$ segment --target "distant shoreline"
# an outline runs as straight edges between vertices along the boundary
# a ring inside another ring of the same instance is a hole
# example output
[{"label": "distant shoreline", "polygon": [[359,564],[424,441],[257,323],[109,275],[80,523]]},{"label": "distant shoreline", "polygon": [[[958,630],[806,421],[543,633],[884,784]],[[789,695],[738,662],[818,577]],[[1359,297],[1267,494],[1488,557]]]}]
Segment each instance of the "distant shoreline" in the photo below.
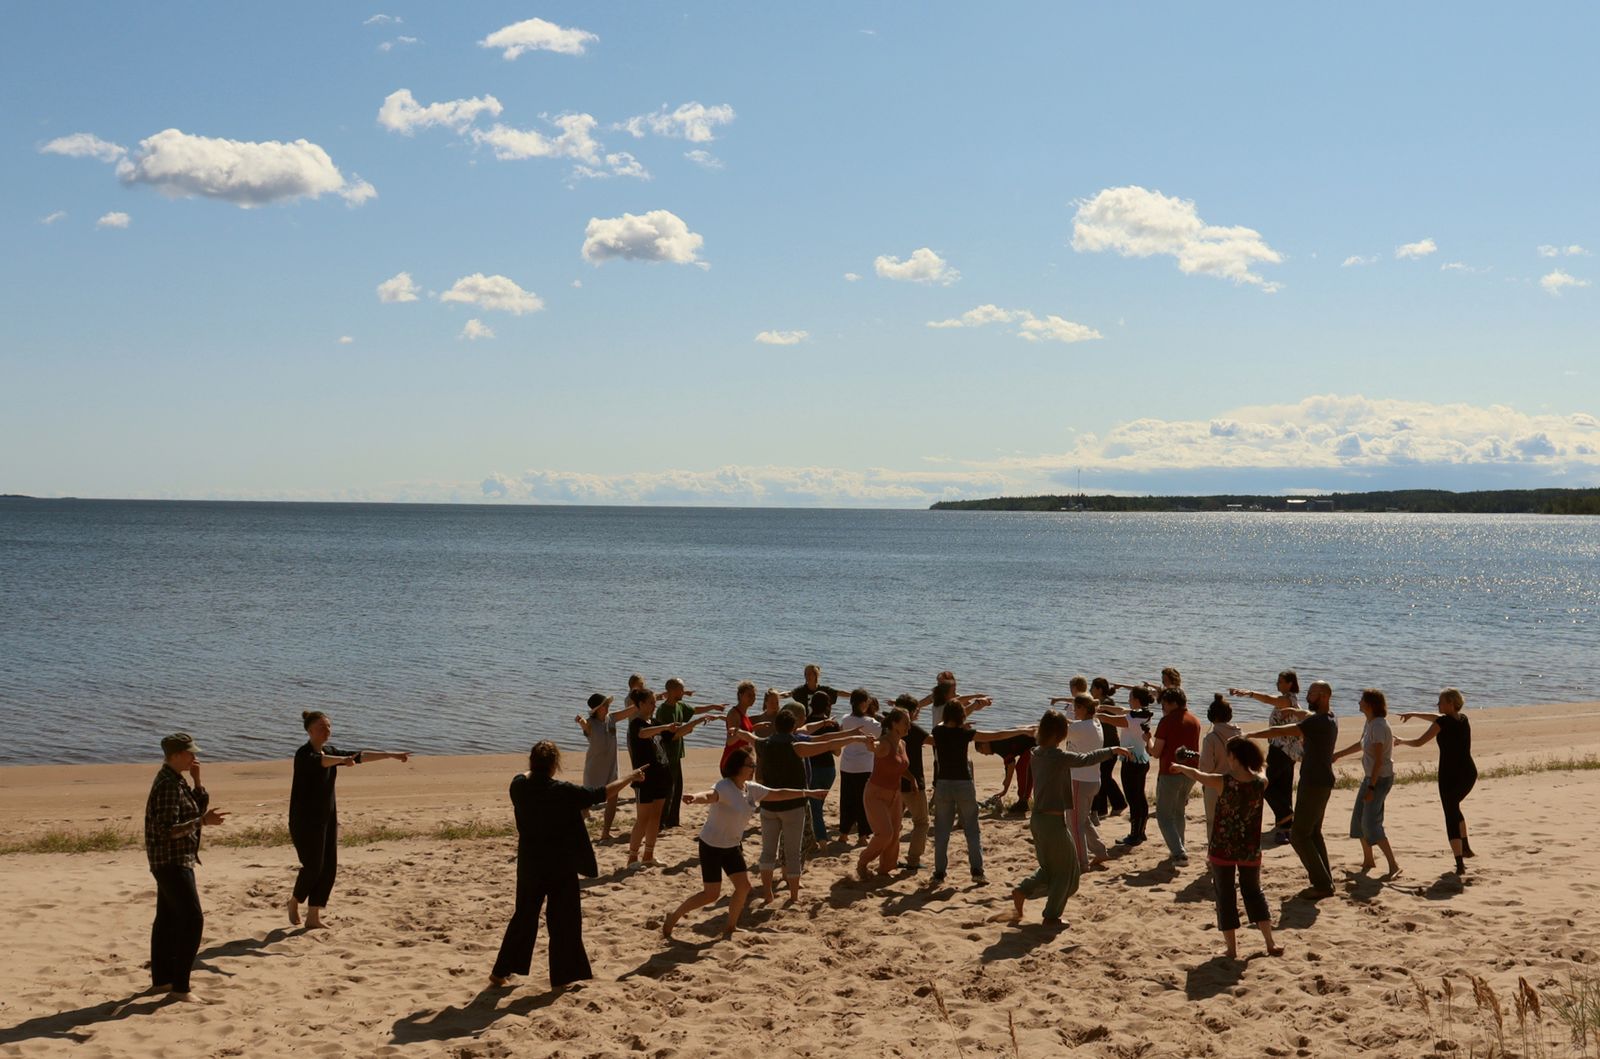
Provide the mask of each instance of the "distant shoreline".
[{"label": "distant shoreline", "polygon": [[1128,496],[1068,494],[936,502],[928,509],[938,511],[964,510],[1046,512],[1319,512],[1485,514],[1600,515],[1600,488],[1551,489],[1456,492],[1444,490],[1404,490],[1298,496],[1233,494],[1198,496]]}]

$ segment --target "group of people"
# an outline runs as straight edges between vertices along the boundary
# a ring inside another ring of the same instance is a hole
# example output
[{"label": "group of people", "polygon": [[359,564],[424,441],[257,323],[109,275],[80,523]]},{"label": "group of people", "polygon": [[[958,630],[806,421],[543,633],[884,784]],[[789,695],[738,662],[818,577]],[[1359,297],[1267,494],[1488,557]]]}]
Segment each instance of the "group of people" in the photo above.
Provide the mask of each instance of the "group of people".
[{"label": "group of people", "polygon": [[[1234,723],[1229,697],[1214,694],[1203,733],[1176,668],[1163,669],[1160,683],[1121,684],[1076,676],[1035,725],[979,730],[971,717],[993,703],[988,696],[960,694],[954,674],[942,671],[929,695],[901,694],[887,710],[863,687],[846,693],[821,683],[819,667],[807,666],[804,683],[787,692],[768,688],[758,712],[756,684],[742,681],[733,704],[694,705],[682,680],[668,679],[660,696],[635,675],[623,707],[596,693],[576,720],[587,741],[582,785],[561,781],[561,750],[549,739],[536,744],[509,788],[519,834],[515,910],[490,976],[496,986],[529,972],[541,911],[545,913],[552,987],[592,977],[582,939],[579,879],[599,873],[586,819],[598,810],[602,840],[611,840],[620,794],[631,787],[637,811],[628,838],[628,868],[652,865],[659,830],[678,826],[681,805],[708,806],[697,842],[702,886],[662,918],[661,933],[668,941],[684,915],[718,901],[725,878],[733,888],[722,933],[735,933],[753,888],[741,843],[753,819],[760,821],[760,897],[773,902],[779,869],[790,905],[798,899],[807,854],[832,840],[823,807],[838,780],[837,839],[856,835],[855,875],[868,882],[900,867],[903,818],[912,817],[904,868],[920,871],[932,824],[934,885],[947,878],[950,839],[959,820],[973,883],[986,883],[972,750],[999,754],[1006,762],[1005,792],[1016,779],[1016,811],[1026,812],[1038,868],[1010,891],[1017,921],[1030,899],[1044,898],[1043,921],[1058,924],[1085,871],[1104,869],[1111,852],[1099,828],[1126,810],[1130,832],[1114,844],[1127,850],[1146,842],[1148,770],[1156,768],[1154,816],[1171,865],[1187,865],[1186,808],[1196,783],[1204,788],[1206,855],[1215,886],[1217,923],[1235,957],[1241,894],[1247,923],[1261,930],[1268,954],[1279,954],[1260,878],[1263,808],[1273,809],[1273,840],[1289,842],[1306,870],[1311,900],[1333,895],[1332,871],[1322,831],[1338,758],[1361,753],[1362,782],[1352,809],[1350,837],[1361,841],[1365,871],[1383,854],[1389,878],[1402,871],[1384,828],[1384,802],[1394,781],[1393,745],[1440,744],[1439,790],[1457,873],[1472,854],[1461,806],[1476,779],[1463,696],[1451,687],[1440,693],[1437,713],[1402,713],[1402,721],[1425,720],[1429,725],[1414,739],[1396,740],[1382,691],[1366,688],[1358,699],[1365,722],[1359,739],[1341,748],[1329,684],[1311,682],[1302,708],[1297,674],[1281,672],[1274,695],[1231,687],[1228,694],[1272,706],[1267,726],[1247,733]],[[202,828],[221,824],[227,814],[209,806],[193,739],[181,732],[162,741],[165,759],[147,802],[145,841],[159,896],[150,964],[155,985],[186,998],[203,920],[194,879]],[[386,751],[342,752],[329,744],[333,725],[324,713],[303,714],[308,741],[295,755],[289,824],[300,866],[287,909],[293,924],[305,902],[308,928],[320,926],[337,870],[338,821],[334,794],[337,768],[409,755]],[[700,725],[720,721],[725,729],[719,781],[708,791],[685,792],[682,766],[686,737]],[[937,719],[928,730],[917,722],[928,706]],[[619,773],[618,757],[625,744],[631,771]],[[932,743],[932,775],[925,773],[924,749]],[[847,699],[849,714],[834,718],[838,700]]]}]

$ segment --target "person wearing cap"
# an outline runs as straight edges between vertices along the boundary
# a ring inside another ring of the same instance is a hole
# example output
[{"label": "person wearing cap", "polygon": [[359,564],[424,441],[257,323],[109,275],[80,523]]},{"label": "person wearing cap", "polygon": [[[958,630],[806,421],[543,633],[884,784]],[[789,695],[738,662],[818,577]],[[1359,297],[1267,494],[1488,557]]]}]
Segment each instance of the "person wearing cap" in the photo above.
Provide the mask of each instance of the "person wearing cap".
[{"label": "person wearing cap", "polygon": [[[199,862],[202,827],[222,824],[227,814],[209,807],[209,794],[202,785],[198,746],[188,733],[174,733],[161,740],[164,761],[148,794],[144,824],[144,844],[149,866],[156,883],[157,905],[151,936],[151,977],[154,990],[167,990],[179,1000],[197,1001],[190,989],[190,975],[199,949],[204,921],[193,869]],[[193,787],[183,778],[186,771]]]},{"label": "person wearing cap", "polygon": [[287,907],[290,925],[300,925],[299,903],[307,903],[306,929],[322,929],[321,913],[328,903],[337,873],[338,823],[335,786],[338,767],[348,767],[368,762],[392,759],[407,762],[410,753],[366,750],[348,753],[331,746],[332,723],[325,712],[302,710],[302,720],[309,739],[295,752],[289,808],[289,832],[301,865]]},{"label": "person wearing cap", "polygon": [[[588,741],[584,765],[583,786],[609,789],[618,777],[618,759],[617,726],[636,713],[636,707],[629,706],[615,713],[611,712],[613,697],[594,692],[587,700],[587,715],[581,714],[574,717]],[[606,798],[603,812],[601,841],[610,841],[618,804],[616,792],[610,792]]]},{"label": "person wearing cap", "polygon": [[[683,700],[690,694],[680,678],[670,677],[664,682],[664,696],[656,707],[652,721],[657,725],[684,725],[700,716],[726,708],[727,704],[709,704],[693,706]],[[667,746],[670,787],[663,808],[659,829],[669,829],[678,826],[683,790],[683,775],[682,768],[686,747],[682,738],[675,738]]]}]

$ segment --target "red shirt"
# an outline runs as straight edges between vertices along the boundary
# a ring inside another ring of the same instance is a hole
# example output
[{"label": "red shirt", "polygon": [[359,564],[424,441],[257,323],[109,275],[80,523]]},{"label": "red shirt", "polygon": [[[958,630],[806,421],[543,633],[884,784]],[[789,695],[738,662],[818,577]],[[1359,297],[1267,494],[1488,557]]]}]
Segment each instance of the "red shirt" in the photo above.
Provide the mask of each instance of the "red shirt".
[{"label": "red shirt", "polygon": [[1153,737],[1162,742],[1159,764],[1158,775],[1173,775],[1172,766],[1176,752],[1181,746],[1198,752],[1202,734],[1202,727],[1198,718],[1188,710],[1184,710],[1164,716],[1158,725]]}]

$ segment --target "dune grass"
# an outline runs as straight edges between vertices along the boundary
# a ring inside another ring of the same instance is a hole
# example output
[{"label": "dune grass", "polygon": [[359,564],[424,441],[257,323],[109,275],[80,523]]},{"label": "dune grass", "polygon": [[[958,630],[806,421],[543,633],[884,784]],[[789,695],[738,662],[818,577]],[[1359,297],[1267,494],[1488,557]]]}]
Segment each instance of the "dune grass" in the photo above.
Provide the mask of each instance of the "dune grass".
[{"label": "dune grass", "polygon": [[[1479,770],[1479,781],[1549,772],[1584,771],[1600,769],[1600,756],[1589,754],[1580,756],[1573,755],[1535,759],[1492,766]],[[1395,786],[1419,783],[1436,783],[1438,778],[1437,768],[1421,767],[1397,771],[1395,777]],[[1358,773],[1342,773],[1336,777],[1335,789],[1352,790],[1360,786],[1363,777]]]}]

